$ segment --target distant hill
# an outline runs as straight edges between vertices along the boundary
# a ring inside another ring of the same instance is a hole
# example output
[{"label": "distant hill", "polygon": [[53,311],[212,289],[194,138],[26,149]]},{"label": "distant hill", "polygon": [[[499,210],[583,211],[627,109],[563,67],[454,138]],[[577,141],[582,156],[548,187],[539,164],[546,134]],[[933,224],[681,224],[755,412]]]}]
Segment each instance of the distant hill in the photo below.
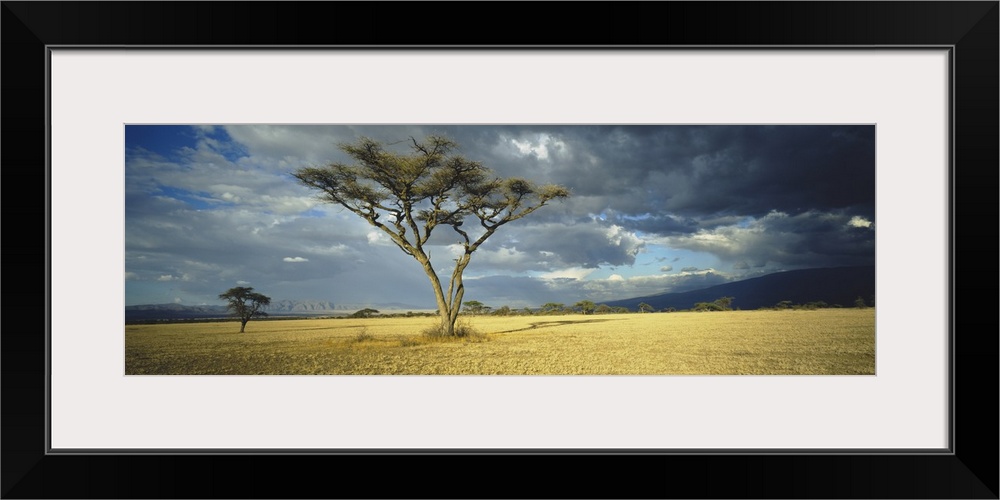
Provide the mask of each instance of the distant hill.
[{"label": "distant hill", "polygon": [[[264,311],[272,316],[332,316],[345,315],[364,308],[371,308],[384,312],[405,310],[420,311],[428,308],[399,303],[371,304],[336,304],[326,301],[306,301],[281,300],[273,301]],[[167,304],[125,306],[125,321],[176,320],[205,319],[226,318],[230,316],[225,305],[184,305],[171,303]]]},{"label": "distant hill", "polygon": [[639,303],[646,303],[658,310],[672,307],[676,309],[690,309],[696,302],[710,302],[722,297],[733,297],[732,308],[753,309],[773,306],[781,301],[790,301],[797,304],[821,301],[831,305],[837,304],[851,308],[858,295],[871,305],[875,292],[876,279],[874,266],[854,267],[818,268],[780,272],[759,277],[686,292],[670,293],[612,301],[602,302],[613,307],[626,307],[636,311]]},{"label": "distant hill", "polygon": [[278,301],[272,301],[270,305],[264,309],[269,314],[328,314],[332,312],[336,309],[333,303],[326,301],[303,301],[282,300]]},{"label": "distant hill", "polygon": [[125,321],[164,320],[193,319],[224,318],[229,316],[225,305],[212,305],[190,306],[170,303],[172,304],[165,304],[138,305],[125,307]]}]

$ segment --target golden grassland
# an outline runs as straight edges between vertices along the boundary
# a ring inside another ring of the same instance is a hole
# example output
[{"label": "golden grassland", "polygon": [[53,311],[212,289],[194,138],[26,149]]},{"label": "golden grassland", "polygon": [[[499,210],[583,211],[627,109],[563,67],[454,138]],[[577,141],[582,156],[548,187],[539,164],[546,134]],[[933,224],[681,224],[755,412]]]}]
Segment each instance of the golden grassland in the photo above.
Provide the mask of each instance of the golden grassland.
[{"label": "golden grassland", "polygon": [[808,374],[873,375],[875,371],[875,312],[874,308],[785,311],[752,311],[660,313],[647,314],[478,317],[459,318],[482,334],[460,339],[433,338],[421,333],[437,321],[433,318],[312,319],[250,322],[242,335],[237,322],[125,325],[125,374],[253,375],[306,374],[353,375],[529,375]]}]

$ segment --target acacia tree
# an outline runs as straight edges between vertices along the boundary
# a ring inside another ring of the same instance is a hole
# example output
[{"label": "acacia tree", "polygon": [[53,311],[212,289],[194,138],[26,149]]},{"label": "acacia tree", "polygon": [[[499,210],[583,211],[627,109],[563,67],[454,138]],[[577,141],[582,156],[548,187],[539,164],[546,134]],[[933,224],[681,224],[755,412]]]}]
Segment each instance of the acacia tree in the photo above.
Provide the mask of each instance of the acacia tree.
[{"label": "acacia tree", "polygon": [[219,295],[219,298],[228,301],[228,308],[234,316],[238,317],[241,322],[240,333],[244,333],[245,327],[248,321],[255,317],[263,317],[268,315],[261,309],[270,304],[270,298],[262,294],[253,291],[253,287],[234,287]]},{"label": "acacia tree", "polygon": [[378,310],[370,308],[364,308],[353,313],[350,317],[359,318],[369,318],[375,315],[380,313]]},{"label": "acacia tree", "polygon": [[579,308],[584,315],[592,314],[596,308],[595,303],[589,300],[582,300],[573,305],[574,307]]},{"label": "acacia tree", "polygon": [[467,311],[473,315],[477,315],[483,313],[488,306],[485,306],[482,302],[473,300],[474,301],[467,301],[464,303],[466,312]]},{"label": "acacia tree", "polygon": [[718,305],[721,309],[726,311],[731,310],[732,303],[735,297],[724,297],[726,296],[718,298],[713,302]]},{"label": "acacia tree", "polygon": [[540,310],[544,313],[554,313],[562,311],[564,307],[564,303],[558,303],[550,302],[542,305]]},{"label": "acacia tree", "polygon": [[[385,233],[398,248],[418,262],[430,280],[437,304],[442,335],[453,336],[464,293],[463,274],[476,250],[503,225],[526,216],[552,200],[569,197],[569,190],[557,185],[538,185],[522,178],[498,179],[484,165],[453,153],[459,145],[445,137],[431,136],[422,141],[410,137],[410,153],[398,153],[387,150],[383,143],[364,137],[352,144],[340,144],[340,149],[356,160],[354,164],[333,163],[323,167],[305,167],[291,174],[303,184],[320,191],[322,201],[342,206]],[[434,230],[442,226],[450,227],[458,237],[462,249],[445,288],[431,262],[428,243]],[[478,227],[471,229],[462,226],[468,220],[476,221]]]}]

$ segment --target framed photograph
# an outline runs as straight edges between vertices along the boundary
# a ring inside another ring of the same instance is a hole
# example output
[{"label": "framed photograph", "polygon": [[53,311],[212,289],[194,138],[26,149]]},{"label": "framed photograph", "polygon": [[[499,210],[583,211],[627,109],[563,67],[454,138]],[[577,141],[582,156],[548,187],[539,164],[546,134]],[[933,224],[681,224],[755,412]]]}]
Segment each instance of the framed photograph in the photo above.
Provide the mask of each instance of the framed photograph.
[{"label": "framed photograph", "polygon": [[[288,485],[287,477],[309,461],[379,486],[368,492],[348,484],[330,496],[474,496],[998,498],[996,426],[996,418],[996,309],[972,305],[971,250],[998,241],[988,228],[956,234],[997,209],[998,2],[579,4],[573,14],[596,24],[616,14],[635,21],[627,30],[609,25],[606,37],[575,35],[572,44],[494,42],[489,36],[443,43],[417,29],[417,21],[448,5],[316,4],[4,2],[5,125],[8,186],[30,171],[45,189],[44,286],[36,295],[7,301],[9,320],[44,296],[45,322],[9,328],[3,339],[3,497],[298,497],[322,482]],[[554,473],[529,491],[518,481],[470,494],[414,482],[442,468],[481,465],[505,476],[570,464],[572,477]],[[324,36],[322,6],[355,27]],[[6,246],[12,257],[39,227],[37,219]],[[620,474],[650,468],[660,471],[623,487]],[[393,33],[384,39],[360,28],[375,18]],[[551,25],[529,19],[523,33],[544,33]],[[32,199],[8,209],[8,217],[28,213]],[[429,316],[438,333],[413,330]],[[176,321],[225,317],[239,316],[223,323]],[[240,479],[251,462],[256,473],[250,483]]]}]

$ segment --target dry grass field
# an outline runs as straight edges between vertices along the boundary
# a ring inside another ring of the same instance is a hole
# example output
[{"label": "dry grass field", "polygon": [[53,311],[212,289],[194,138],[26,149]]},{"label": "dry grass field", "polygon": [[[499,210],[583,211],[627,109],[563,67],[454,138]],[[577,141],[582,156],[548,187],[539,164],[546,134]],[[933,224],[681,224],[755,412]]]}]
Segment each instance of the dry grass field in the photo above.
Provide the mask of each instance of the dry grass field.
[{"label": "dry grass field", "polygon": [[424,336],[421,331],[434,324],[435,318],[311,319],[249,322],[244,334],[238,334],[239,322],[125,325],[125,374],[250,375],[311,374],[350,375],[546,375],[795,374],[875,374],[875,310],[870,308],[785,311],[745,311],[594,315],[473,317],[462,320],[483,334],[453,341]]}]

